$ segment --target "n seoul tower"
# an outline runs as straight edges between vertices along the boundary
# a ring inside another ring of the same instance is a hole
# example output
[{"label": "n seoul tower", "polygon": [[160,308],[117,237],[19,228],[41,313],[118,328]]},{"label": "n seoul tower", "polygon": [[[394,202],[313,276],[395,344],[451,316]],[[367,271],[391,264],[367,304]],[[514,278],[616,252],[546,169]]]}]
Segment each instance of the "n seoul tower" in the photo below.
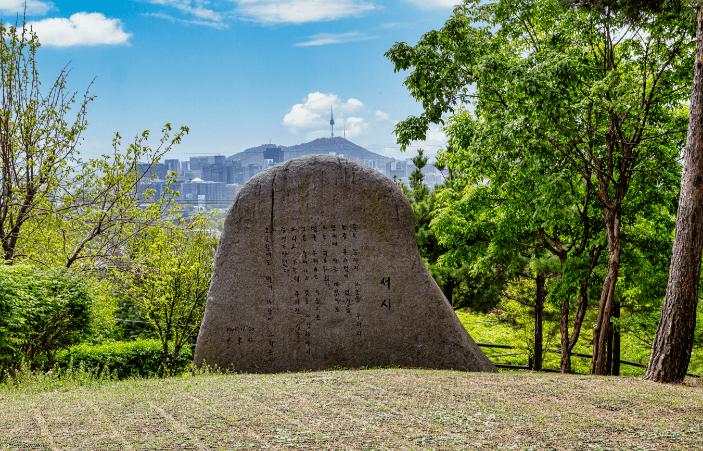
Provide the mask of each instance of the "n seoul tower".
[{"label": "n seoul tower", "polygon": [[333,128],[335,122],[333,116],[332,105],[331,108],[331,117],[330,121],[331,129],[331,136],[333,139],[334,135]]}]

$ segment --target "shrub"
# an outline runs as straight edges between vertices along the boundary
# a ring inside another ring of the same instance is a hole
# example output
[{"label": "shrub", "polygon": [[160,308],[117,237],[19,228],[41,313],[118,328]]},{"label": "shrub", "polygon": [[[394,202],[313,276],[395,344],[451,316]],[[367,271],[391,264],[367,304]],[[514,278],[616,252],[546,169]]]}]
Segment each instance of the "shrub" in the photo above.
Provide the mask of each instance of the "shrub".
[{"label": "shrub", "polygon": [[79,342],[90,333],[92,321],[92,301],[87,283],[79,276],[60,269],[43,271],[29,266],[14,266],[0,265],[0,367],[16,370],[24,360],[34,368],[53,363],[54,355],[59,351]]},{"label": "shrub", "polygon": [[[163,355],[163,349],[160,341],[151,339],[145,340],[140,339],[135,341],[107,343],[98,345],[80,344],[58,354],[56,358],[56,363],[63,367],[67,367],[72,358],[74,367],[81,365],[88,372],[97,373],[104,370],[106,364],[109,369],[110,373],[120,379],[132,377],[152,377],[163,373],[162,363]],[[175,365],[176,372],[181,372],[188,368],[193,359],[193,352],[191,346],[185,346],[180,352]],[[172,348],[169,352],[169,360],[173,353]]]}]

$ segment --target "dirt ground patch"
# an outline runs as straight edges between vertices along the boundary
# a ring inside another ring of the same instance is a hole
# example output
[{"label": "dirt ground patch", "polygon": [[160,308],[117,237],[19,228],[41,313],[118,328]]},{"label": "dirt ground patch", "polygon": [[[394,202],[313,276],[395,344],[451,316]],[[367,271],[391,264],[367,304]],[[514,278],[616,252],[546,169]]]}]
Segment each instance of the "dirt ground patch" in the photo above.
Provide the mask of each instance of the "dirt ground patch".
[{"label": "dirt ground patch", "polygon": [[177,450],[288,449],[404,450],[436,449],[597,450],[654,450],[703,449],[703,384],[695,383],[684,385],[660,385],[632,378],[595,377],[524,372],[491,374],[422,370],[390,369],[358,371],[337,371],[264,375],[206,375],[158,380],[131,380],[107,383],[99,389],[0,396],[0,449],[85,450]]}]

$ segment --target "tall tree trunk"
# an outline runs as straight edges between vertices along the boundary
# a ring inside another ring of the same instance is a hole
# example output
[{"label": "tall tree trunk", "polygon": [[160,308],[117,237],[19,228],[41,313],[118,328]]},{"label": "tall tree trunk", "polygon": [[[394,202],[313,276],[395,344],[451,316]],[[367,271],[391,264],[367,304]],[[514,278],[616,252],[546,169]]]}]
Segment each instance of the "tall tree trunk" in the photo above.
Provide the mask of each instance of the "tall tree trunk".
[{"label": "tall tree trunk", "polygon": [[166,341],[162,343],[163,354],[162,359],[162,377],[167,377],[168,373],[167,359],[168,357],[168,342]]},{"label": "tall tree trunk", "polygon": [[612,372],[613,340],[613,325],[611,322],[608,327],[607,351],[606,358],[606,374],[611,376]]},{"label": "tall tree trunk", "polygon": [[571,358],[570,351],[568,347],[569,343],[569,333],[568,329],[569,315],[569,302],[567,298],[563,298],[561,304],[560,326],[561,344],[561,356],[560,369],[561,373],[571,373]]},{"label": "tall tree trunk", "polygon": [[690,360],[695,330],[701,261],[701,252],[703,248],[703,6],[699,5],[697,9],[697,25],[695,63],[689,114],[689,122],[681,185],[680,197],[669,277],[661,318],[653,343],[651,355],[643,379],[661,382],[681,382],[685,377]]},{"label": "tall tree trunk", "polygon": [[588,301],[587,281],[580,282],[579,292],[579,301],[577,313],[574,320],[574,324],[570,339],[568,335],[568,324],[569,306],[568,301],[562,301],[560,329],[561,331],[561,360],[560,371],[563,373],[571,373],[571,352],[578,340],[585,315]]},{"label": "tall tree trunk", "polygon": [[447,282],[443,285],[442,290],[449,303],[449,304],[453,306],[453,291],[456,285],[456,279],[452,277],[448,277]]},{"label": "tall tree trunk", "polygon": [[604,208],[604,219],[607,236],[609,260],[607,273],[604,282],[599,305],[599,312],[593,332],[593,356],[590,369],[591,374],[602,375],[607,375],[607,358],[608,332],[615,293],[615,289],[619,272],[621,251],[621,238],[620,233],[621,221],[619,208],[614,211]]},{"label": "tall tree trunk", "polygon": [[[620,329],[618,325],[612,323],[612,333],[613,337],[612,342],[612,366],[610,374],[614,376],[619,376],[620,374],[621,343],[620,336]],[[614,304],[614,308],[612,318],[620,318],[620,303],[619,301]]]},{"label": "tall tree trunk", "polygon": [[534,348],[534,371],[542,371],[543,329],[543,318],[544,302],[546,297],[545,288],[545,277],[539,274],[536,278],[536,290],[535,313],[535,325]]}]

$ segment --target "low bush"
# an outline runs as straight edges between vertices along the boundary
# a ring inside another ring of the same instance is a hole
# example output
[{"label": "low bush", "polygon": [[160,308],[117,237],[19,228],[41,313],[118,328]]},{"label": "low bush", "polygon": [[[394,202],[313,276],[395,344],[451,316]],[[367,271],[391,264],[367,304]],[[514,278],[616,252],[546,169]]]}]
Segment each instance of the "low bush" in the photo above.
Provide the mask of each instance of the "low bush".
[{"label": "low bush", "polygon": [[92,312],[93,301],[89,293],[89,286],[81,276],[69,273],[65,269],[41,270],[28,266],[18,265],[9,266],[0,264],[0,369],[16,371],[24,361],[32,368],[52,365],[55,354],[59,351],[82,341],[91,331],[93,317]]},{"label": "low bush", "polygon": [[[58,354],[56,358],[56,363],[63,367],[67,367],[71,361],[73,366],[81,365],[87,371],[95,373],[103,371],[106,365],[111,374],[120,379],[135,377],[149,377],[158,376],[163,373],[162,365],[163,349],[160,341],[148,339],[144,340],[140,339],[135,341],[107,343],[98,345],[80,344]],[[192,361],[193,352],[190,346],[186,346],[181,349],[175,366],[176,374],[187,369]],[[169,349],[168,363],[170,366],[173,349]]]}]

